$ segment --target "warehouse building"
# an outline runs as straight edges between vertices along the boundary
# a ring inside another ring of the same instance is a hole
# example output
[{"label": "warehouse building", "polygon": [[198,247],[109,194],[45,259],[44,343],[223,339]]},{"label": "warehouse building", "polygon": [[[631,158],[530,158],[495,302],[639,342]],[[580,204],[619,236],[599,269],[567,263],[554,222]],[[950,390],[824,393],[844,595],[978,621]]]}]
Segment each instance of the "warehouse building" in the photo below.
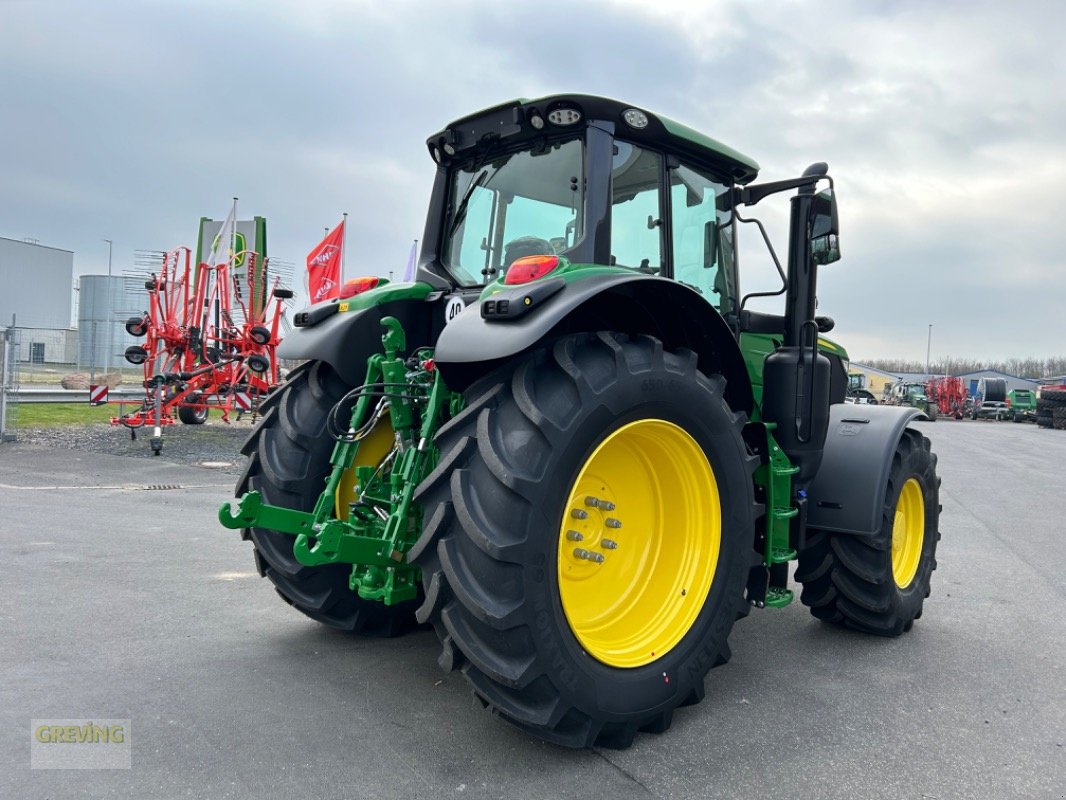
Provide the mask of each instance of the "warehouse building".
[{"label": "warehouse building", "polygon": [[17,328],[16,361],[35,363],[72,363],[77,357],[77,334],[71,325],[71,299],[73,280],[73,252],[26,241],[19,241],[0,237],[0,326]]},{"label": "warehouse building", "polygon": [[855,362],[849,362],[849,375],[861,374],[865,376],[865,388],[878,398],[883,397],[887,392],[887,388],[900,380],[900,376],[870,366]]},{"label": "warehouse building", "polygon": [[998,370],[986,369],[966,373],[962,373],[955,377],[961,378],[968,394],[973,397],[977,392],[978,385],[981,378],[1003,378],[1006,382],[1007,391],[1022,389],[1035,390],[1040,383],[1039,381],[1012,375]]}]

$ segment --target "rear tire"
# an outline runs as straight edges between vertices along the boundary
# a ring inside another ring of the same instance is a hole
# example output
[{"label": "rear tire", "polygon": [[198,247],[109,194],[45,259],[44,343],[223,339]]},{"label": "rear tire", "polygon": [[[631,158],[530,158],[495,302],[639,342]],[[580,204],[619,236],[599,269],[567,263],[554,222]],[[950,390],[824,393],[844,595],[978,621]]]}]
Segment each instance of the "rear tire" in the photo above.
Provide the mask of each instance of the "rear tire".
[{"label": "rear tire", "polygon": [[[936,455],[931,452],[929,439],[912,429],[906,429],[897,446],[887,484],[880,529],[873,536],[833,532],[814,529],[808,531],[807,545],[800,553],[795,579],[803,584],[802,601],[816,618],[878,635],[897,636],[910,629],[921,612],[924,599],[929,595],[931,575],[936,566],[935,552],[939,538],[939,479],[936,474]],[[920,541],[914,536],[906,537],[908,515],[913,523],[921,519]],[[921,514],[915,512],[920,504]]]},{"label": "rear tire", "polygon": [[[288,382],[267,397],[258,409],[262,416],[241,450],[250,460],[236,488],[237,497],[252,489],[261,492],[264,503],[311,512],[324,486],[335,441],[326,433],[326,419],[331,409],[350,388],[327,363],[311,361],[294,370]],[[391,606],[362,599],[348,587],[351,565],[338,564],[310,567],[299,564],[293,553],[294,536],[259,528],[242,530],[242,538],[250,538],[254,545],[256,566],[261,576],[270,578],[281,598],[312,619],[338,629],[382,636],[395,636],[414,625],[414,611],[420,599]]]},{"label": "rear tire", "polygon": [[[602,333],[568,337],[518,363],[504,367],[467,391],[467,408],[439,432],[440,464],[419,489],[427,523],[408,557],[422,569],[426,600],[417,618],[432,622],[442,642],[441,667],[461,668],[481,703],[528,733],[566,747],[629,746],[638,730],[660,732],[669,728],[675,708],[702,700],[705,674],[731,656],[726,640],[735,620],[747,612],[742,590],[753,558],[754,501],[751,476],[755,465],[740,436],[745,417],[730,410],[723,397],[724,379],[700,374],[692,351],[668,352],[657,339]],[[669,461],[658,461],[657,439],[625,438],[629,431],[662,422],[692,444],[709,473],[708,492],[717,490],[716,512],[694,523],[684,475],[698,470],[676,470],[680,486],[637,468],[637,487],[656,486],[666,502],[644,503],[631,493],[617,493],[613,478],[638,463],[651,464],[673,476]],[[654,604],[652,590],[631,590],[689,573],[664,567],[658,558],[641,562],[643,583],[618,580],[629,563],[668,530],[662,521],[679,508],[681,524],[669,528],[681,538],[691,530],[720,530],[716,552],[708,548],[703,559],[689,557],[710,580],[702,603],[697,581],[676,583]],[[586,580],[600,590],[609,583],[592,634],[572,603],[576,583]],[[675,638],[656,651],[640,625],[660,607]],[[622,650],[629,644],[613,638],[622,627],[637,631],[631,662],[600,646],[606,639]],[[633,449],[612,461],[597,461],[618,440]],[[571,561],[577,542],[607,561]],[[590,473],[605,506],[592,505],[585,494]],[[608,515],[637,523],[614,532]],[[565,528],[582,528],[583,540],[573,539]],[[605,532],[617,539],[617,550],[602,540]]]}]

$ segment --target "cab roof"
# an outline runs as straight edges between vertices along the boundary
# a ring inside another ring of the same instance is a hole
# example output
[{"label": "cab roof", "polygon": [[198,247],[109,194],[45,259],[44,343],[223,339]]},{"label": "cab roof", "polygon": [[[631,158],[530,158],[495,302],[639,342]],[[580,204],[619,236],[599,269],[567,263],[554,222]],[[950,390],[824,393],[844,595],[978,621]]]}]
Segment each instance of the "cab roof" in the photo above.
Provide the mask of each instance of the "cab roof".
[{"label": "cab roof", "polygon": [[[430,151],[448,144],[454,151],[472,147],[487,136],[539,135],[541,131],[562,132],[569,126],[550,122],[553,111],[577,110],[581,115],[574,125],[604,122],[613,124],[616,135],[624,139],[650,144],[669,153],[685,155],[723,170],[737,183],[744,184],[756,178],[760,167],[755,160],[712,138],[683,124],[643,108],[608,98],[579,94],[557,94],[535,99],[517,98],[457,119],[427,141]],[[626,122],[624,113],[632,109],[639,111],[647,118],[647,124],[640,129]],[[541,128],[534,128],[530,121],[537,117],[541,118]]]}]

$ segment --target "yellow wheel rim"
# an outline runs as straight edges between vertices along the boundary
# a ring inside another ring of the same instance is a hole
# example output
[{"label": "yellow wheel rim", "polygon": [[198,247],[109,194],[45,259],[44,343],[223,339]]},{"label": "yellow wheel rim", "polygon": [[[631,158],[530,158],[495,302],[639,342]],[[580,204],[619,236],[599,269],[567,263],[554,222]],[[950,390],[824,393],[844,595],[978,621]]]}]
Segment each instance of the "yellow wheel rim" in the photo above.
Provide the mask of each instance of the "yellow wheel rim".
[{"label": "yellow wheel rim", "polygon": [[378,467],[393,448],[394,434],[388,416],[379,420],[369,433],[362,438],[352,466],[343,473],[335,495],[335,514],[337,518],[343,520],[348,518],[349,503],[356,501],[356,467],[367,466]]},{"label": "yellow wheel rim", "polygon": [[912,477],[904,484],[897,502],[894,518],[891,549],[893,576],[898,588],[905,588],[911,584],[917,571],[923,547],[925,522],[925,505],[921,487],[917,479]]},{"label": "yellow wheel rim", "polygon": [[693,625],[703,606],[714,579],[721,541],[721,502],[713,469],[699,444],[679,426],[663,420],[646,419],[624,425],[606,438],[582,466],[568,498],[559,532],[558,573],[561,602],[570,628],[587,653],[606,665],[622,668],[637,668],[655,661],[677,645]]}]

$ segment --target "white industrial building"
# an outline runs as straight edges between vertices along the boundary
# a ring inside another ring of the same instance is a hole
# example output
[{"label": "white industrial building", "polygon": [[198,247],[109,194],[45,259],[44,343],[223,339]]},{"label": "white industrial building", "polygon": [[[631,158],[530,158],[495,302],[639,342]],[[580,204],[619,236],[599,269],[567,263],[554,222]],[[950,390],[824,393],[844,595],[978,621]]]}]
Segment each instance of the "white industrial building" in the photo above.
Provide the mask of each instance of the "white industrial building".
[{"label": "white industrial building", "polygon": [[77,356],[77,333],[71,326],[71,302],[73,279],[73,252],[29,242],[0,237],[0,327],[17,329],[15,357],[19,362],[52,363],[73,363]]}]

